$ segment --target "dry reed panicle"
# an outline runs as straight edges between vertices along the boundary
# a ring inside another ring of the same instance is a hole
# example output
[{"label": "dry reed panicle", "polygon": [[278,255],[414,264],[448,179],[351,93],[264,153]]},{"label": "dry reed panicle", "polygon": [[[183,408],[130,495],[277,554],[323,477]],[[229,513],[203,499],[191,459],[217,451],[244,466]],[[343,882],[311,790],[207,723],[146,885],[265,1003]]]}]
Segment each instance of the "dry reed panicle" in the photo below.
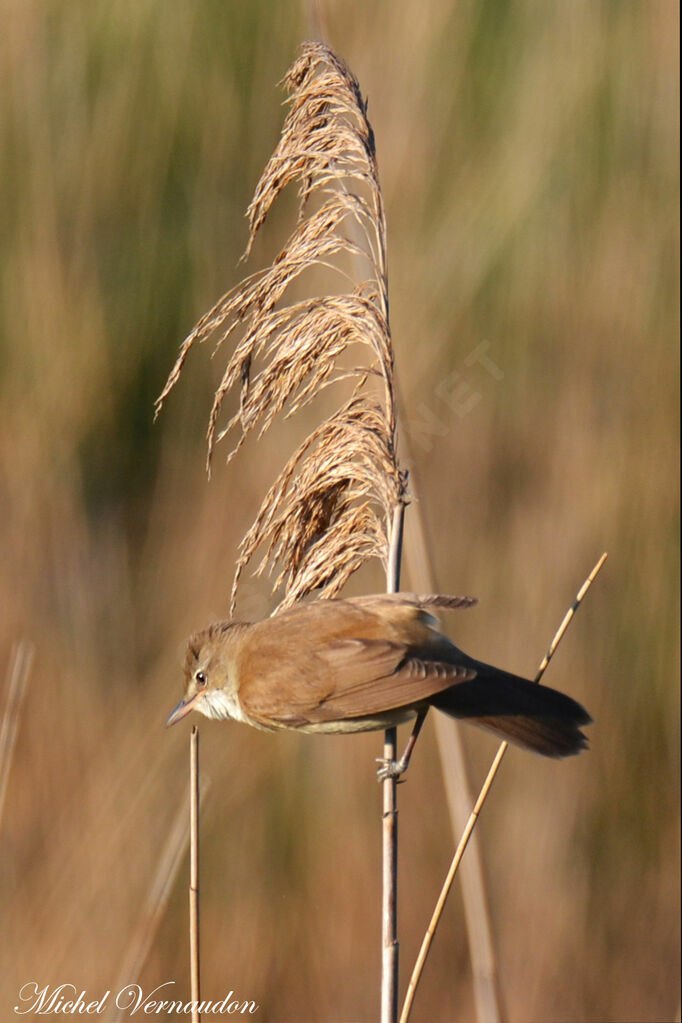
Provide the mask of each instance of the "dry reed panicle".
[{"label": "dry reed panicle", "polygon": [[[215,444],[235,429],[239,435],[228,462],[255,429],[261,437],[280,414],[291,417],[328,385],[350,380],[351,397],[301,444],[266,495],[255,520],[241,542],[231,599],[233,611],[240,576],[258,548],[266,550],[256,572],[277,571],[274,589],[284,584],[283,608],[316,590],[323,597],[333,596],[368,558],[379,557],[386,565],[393,508],[405,499],[406,477],[397,464],[393,356],[389,324],[384,212],[373,135],[357,80],[343,62],[323,43],[307,42],[283,80],[289,95],[289,109],[278,143],[263,172],[248,210],[250,233],[246,257],[276,198],[292,182],[299,183],[299,223],[272,264],[248,277],[216,303],[187,336],[156,406],[157,414],[179,377],[192,344],[214,337],[216,351],[240,328],[243,333],[233,350],[215,394],[207,431],[209,472]],[[286,302],[287,288],[309,269],[322,267],[348,279],[342,260],[352,257],[354,266],[368,266],[368,276],[346,293]],[[222,427],[218,426],[226,396],[240,388],[239,409]],[[358,366],[342,366],[341,359],[353,345],[362,348]]]}]

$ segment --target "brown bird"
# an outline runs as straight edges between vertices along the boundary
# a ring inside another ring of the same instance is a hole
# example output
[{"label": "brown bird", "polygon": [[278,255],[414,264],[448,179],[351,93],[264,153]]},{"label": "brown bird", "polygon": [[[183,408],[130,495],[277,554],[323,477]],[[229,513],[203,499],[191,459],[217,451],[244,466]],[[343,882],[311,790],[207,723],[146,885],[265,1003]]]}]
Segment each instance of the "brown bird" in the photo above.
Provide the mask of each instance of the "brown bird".
[{"label": "brown bird", "polygon": [[417,718],[403,758],[380,769],[379,777],[398,776],[405,768],[428,708],[432,706],[456,718],[466,719],[519,746],[553,758],[578,754],[588,743],[579,727],[592,721],[586,710],[571,697],[470,658],[439,631],[437,621],[426,608],[467,608],[476,603],[475,598],[401,593],[303,603],[256,623],[230,621],[215,623],[189,639],[185,663],[185,695],[167,718],[170,726],[195,709],[209,718],[238,720],[265,730],[293,729],[298,731],[338,733],[384,729]]}]

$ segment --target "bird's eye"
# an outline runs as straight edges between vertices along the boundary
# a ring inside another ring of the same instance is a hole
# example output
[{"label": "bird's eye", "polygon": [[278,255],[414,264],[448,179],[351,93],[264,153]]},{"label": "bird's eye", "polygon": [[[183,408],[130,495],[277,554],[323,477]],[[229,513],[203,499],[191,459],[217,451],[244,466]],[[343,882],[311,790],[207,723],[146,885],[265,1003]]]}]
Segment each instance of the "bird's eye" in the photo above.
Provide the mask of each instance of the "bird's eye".
[{"label": "bird's eye", "polygon": [[207,685],[207,674],[203,671],[197,671],[195,675],[195,680],[198,685],[203,686]]}]

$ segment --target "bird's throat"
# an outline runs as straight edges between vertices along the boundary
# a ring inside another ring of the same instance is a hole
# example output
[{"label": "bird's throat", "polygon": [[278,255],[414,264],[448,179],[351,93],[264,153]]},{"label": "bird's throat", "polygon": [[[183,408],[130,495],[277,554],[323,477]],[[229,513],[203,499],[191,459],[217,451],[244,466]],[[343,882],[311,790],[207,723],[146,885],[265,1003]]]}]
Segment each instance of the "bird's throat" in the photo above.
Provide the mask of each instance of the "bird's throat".
[{"label": "bird's throat", "polygon": [[249,716],[244,713],[236,694],[220,687],[205,692],[201,699],[197,701],[196,709],[209,719],[222,720],[230,719],[253,725],[255,724]]}]

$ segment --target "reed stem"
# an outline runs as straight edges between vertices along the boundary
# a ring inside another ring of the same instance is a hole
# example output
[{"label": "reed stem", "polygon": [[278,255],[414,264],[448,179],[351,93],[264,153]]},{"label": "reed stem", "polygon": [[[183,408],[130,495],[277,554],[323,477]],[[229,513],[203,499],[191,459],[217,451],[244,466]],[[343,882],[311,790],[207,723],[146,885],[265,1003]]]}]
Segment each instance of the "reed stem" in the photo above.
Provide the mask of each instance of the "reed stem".
[{"label": "reed stem", "polygon": [[[397,931],[397,896],[398,886],[397,867],[398,843],[397,778],[389,778],[383,780],[382,846],[382,946],[381,1023],[396,1023],[398,1010],[399,946]],[[399,592],[405,504],[401,501],[394,508],[387,574],[387,592]],[[395,761],[397,757],[397,729],[393,727],[386,730],[384,737],[383,756],[385,761]]]},{"label": "reed stem", "polygon": [[[504,742],[499,747],[466,825],[447,874],[419,952],[408,987],[399,1023],[407,1023],[420,977],[448,895],[471,835],[508,747],[508,743]],[[586,579],[556,632],[534,679],[535,683],[539,683],[555,651],[575,613],[592,583],[601,569],[607,557],[604,552]]]},{"label": "reed stem", "polygon": [[190,992],[192,1004],[192,1023],[200,1023],[201,1016],[199,1011],[200,993],[199,890],[199,739],[198,728],[193,726],[190,737],[190,863],[189,908],[190,968]]}]

